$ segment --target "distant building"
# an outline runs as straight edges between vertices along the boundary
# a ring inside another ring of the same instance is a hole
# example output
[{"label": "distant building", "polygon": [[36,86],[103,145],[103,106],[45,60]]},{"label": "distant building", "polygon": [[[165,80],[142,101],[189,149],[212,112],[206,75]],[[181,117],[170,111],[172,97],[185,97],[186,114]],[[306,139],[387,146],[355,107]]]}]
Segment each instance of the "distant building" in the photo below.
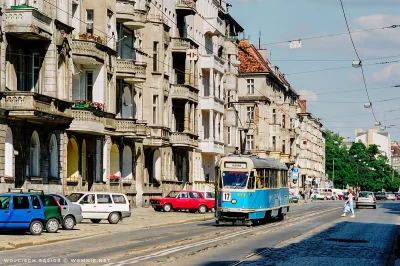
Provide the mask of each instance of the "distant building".
[{"label": "distant building", "polygon": [[377,145],[380,152],[388,158],[388,163],[391,163],[391,141],[390,134],[386,132],[381,132],[376,128],[369,129],[367,132],[364,132],[362,128],[356,128],[355,131],[355,142],[360,142],[364,143],[367,147],[373,144]]},{"label": "distant building", "polygon": [[393,142],[391,146],[391,164],[394,170],[400,173],[400,148],[397,142]]}]

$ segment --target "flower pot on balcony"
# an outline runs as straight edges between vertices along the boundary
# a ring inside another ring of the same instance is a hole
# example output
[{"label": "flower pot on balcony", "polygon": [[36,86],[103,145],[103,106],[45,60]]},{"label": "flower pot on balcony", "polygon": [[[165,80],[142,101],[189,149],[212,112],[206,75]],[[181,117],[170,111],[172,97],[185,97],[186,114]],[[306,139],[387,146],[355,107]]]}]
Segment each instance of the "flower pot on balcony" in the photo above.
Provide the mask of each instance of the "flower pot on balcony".
[{"label": "flower pot on balcony", "polygon": [[83,108],[88,109],[89,108],[89,104],[83,104]]},{"label": "flower pot on balcony", "polygon": [[110,186],[119,186],[120,182],[118,181],[110,181]]},{"label": "flower pot on balcony", "polygon": [[76,104],[75,103],[74,108],[79,109],[83,109],[84,108],[83,104]]}]

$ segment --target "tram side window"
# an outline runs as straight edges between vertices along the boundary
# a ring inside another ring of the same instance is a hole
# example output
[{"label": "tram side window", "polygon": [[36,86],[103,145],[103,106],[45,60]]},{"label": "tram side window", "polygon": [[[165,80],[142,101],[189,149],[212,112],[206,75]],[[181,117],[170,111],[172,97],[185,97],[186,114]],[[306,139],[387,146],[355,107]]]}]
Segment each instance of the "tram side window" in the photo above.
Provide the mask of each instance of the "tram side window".
[{"label": "tram side window", "polygon": [[264,172],[265,188],[270,188],[270,183],[269,179],[270,175],[270,171],[269,169],[265,169]]},{"label": "tram side window", "polygon": [[277,179],[276,188],[278,188],[282,187],[282,180],[283,176],[282,171],[278,170],[277,173]]},{"label": "tram side window", "polygon": [[274,170],[270,170],[270,188],[276,188],[276,171]]},{"label": "tram side window", "polygon": [[250,175],[248,183],[248,189],[254,189],[255,180],[254,173],[255,172],[251,172]]},{"label": "tram side window", "polygon": [[282,187],[285,187],[285,189],[288,185],[288,172],[286,171],[282,171],[283,176]]},{"label": "tram side window", "polygon": [[257,170],[256,177],[256,187],[257,189],[264,188],[265,188],[265,170],[263,169],[259,169],[261,170]]}]

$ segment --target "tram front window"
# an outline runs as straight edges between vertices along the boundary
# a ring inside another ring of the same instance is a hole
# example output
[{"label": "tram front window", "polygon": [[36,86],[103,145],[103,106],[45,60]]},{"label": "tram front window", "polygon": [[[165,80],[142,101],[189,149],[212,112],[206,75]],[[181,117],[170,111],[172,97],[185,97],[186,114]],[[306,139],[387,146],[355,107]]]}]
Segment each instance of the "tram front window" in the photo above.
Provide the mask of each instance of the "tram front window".
[{"label": "tram front window", "polygon": [[249,174],[245,172],[230,172],[226,171],[222,173],[223,187],[226,188],[244,188],[246,187]]}]

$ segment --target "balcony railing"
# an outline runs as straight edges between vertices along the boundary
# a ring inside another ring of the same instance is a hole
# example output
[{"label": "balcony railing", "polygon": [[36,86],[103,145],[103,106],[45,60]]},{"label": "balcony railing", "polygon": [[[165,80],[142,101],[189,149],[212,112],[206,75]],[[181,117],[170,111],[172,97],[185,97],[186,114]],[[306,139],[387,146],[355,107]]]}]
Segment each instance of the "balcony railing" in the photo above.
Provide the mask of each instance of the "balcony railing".
[{"label": "balcony railing", "polygon": [[175,52],[186,52],[186,50],[191,49],[196,49],[198,46],[194,41],[188,38],[171,38],[172,44],[172,51]]},{"label": "balcony railing", "polygon": [[184,13],[184,15],[195,14],[196,12],[196,1],[198,0],[176,0],[176,11]]},{"label": "balcony railing", "polygon": [[75,63],[82,64],[95,64],[99,65],[104,63],[106,54],[105,51],[105,46],[93,40],[86,40],[74,39],[71,46],[74,57],[73,59]]},{"label": "balcony railing", "polygon": [[5,30],[6,32],[17,36],[23,39],[30,39],[35,40],[39,39],[46,40],[51,40],[53,34],[52,25],[51,27],[52,20],[50,17],[34,8],[27,6],[22,6],[25,8],[21,8],[18,6],[14,6],[10,8],[12,9],[7,9],[5,13],[6,28]]},{"label": "balcony railing", "polygon": [[135,21],[135,14],[134,16],[135,10],[135,1],[127,0],[117,0],[116,3],[116,18],[118,22],[126,22]]},{"label": "balcony railing", "polygon": [[214,54],[208,54],[206,55],[202,55],[201,60],[201,68],[210,69],[214,69],[221,73],[225,73],[224,68],[225,60],[221,58]]},{"label": "balcony railing", "polygon": [[194,102],[198,102],[199,100],[198,92],[194,90],[190,87],[182,84],[172,84],[172,98],[184,99],[189,100]]},{"label": "balcony railing", "polygon": [[210,18],[205,18],[204,25],[204,34],[221,35],[225,35],[224,24],[224,22],[218,17],[208,17]]},{"label": "balcony railing", "polygon": [[124,80],[125,82],[133,84],[140,83],[142,83],[146,81],[146,64],[144,63],[133,60],[127,59],[117,59],[117,65],[116,70],[117,78],[125,79]]},{"label": "balcony railing", "polygon": [[172,132],[170,138],[170,143],[174,146],[193,147],[198,147],[198,143],[197,136],[193,135],[189,133],[177,132]]},{"label": "balcony railing", "polygon": [[72,119],[71,107],[72,103],[61,100],[45,95],[32,92],[14,91],[4,92],[3,103],[4,109],[8,110],[10,116],[18,117],[22,119],[33,120],[37,120],[41,122],[70,123]]}]

